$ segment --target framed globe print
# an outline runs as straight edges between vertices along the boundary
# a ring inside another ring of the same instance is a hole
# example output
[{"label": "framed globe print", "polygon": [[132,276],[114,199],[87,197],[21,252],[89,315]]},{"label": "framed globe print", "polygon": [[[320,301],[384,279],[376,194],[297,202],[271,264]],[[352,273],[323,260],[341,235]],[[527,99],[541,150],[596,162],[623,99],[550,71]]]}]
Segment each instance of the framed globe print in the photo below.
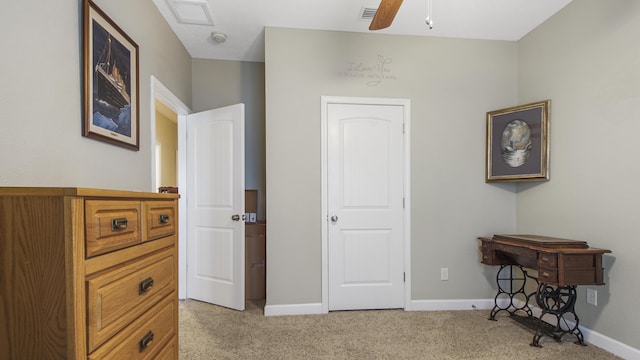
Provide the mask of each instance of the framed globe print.
[{"label": "framed globe print", "polygon": [[486,112],[486,182],[533,181],[549,181],[549,121],[550,99],[538,102]]}]

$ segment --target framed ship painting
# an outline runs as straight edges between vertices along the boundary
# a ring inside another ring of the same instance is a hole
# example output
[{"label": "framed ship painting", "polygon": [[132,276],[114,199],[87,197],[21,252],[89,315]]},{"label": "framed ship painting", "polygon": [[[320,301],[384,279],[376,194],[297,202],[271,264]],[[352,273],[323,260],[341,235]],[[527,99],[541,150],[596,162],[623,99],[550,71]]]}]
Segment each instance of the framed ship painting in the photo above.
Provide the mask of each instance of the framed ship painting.
[{"label": "framed ship painting", "polygon": [[84,0],[83,10],[84,52],[84,105],[83,136],[103,141],[133,150],[139,150],[139,88],[138,65],[139,61],[137,44],[123,31],[101,10],[91,0]]},{"label": "framed ship painting", "polygon": [[549,180],[549,116],[550,100],[543,101],[487,112],[486,122],[486,182],[529,181],[544,181]]}]

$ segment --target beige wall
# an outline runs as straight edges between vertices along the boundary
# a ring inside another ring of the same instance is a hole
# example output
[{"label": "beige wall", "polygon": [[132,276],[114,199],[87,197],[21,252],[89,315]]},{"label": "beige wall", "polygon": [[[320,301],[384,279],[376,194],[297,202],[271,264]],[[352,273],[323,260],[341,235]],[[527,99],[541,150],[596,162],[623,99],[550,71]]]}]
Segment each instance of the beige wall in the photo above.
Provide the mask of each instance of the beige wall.
[{"label": "beige wall", "polygon": [[623,0],[602,1],[596,0],[574,1],[556,15],[519,42],[519,102],[523,103],[548,98],[552,100],[550,124],[551,154],[550,181],[542,184],[518,186],[517,205],[517,230],[522,233],[536,233],[588,241],[591,246],[613,250],[604,260],[606,286],[594,287],[598,292],[598,306],[586,305],[586,286],[578,287],[577,311],[584,326],[636,348],[640,348],[640,313],[636,311],[640,288],[636,282],[640,273],[640,213],[638,209],[640,174],[638,163],[638,134],[640,129],[640,48],[638,41],[640,30],[640,2]]},{"label": "beige wall", "polygon": [[265,182],[265,110],[264,63],[230,61],[198,59],[193,59],[193,110],[197,112],[241,103],[245,103],[245,189],[257,189],[259,195],[258,208],[258,221],[266,221],[265,202],[266,189]]},{"label": "beige wall", "polygon": [[[308,304],[321,302],[321,290],[320,103],[322,95],[408,98],[411,102],[411,228],[412,300],[493,298],[494,269],[480,265],[476,236],[515,231],[515,184],[489,185],[484,182],[485,116],[487,111],[513,105],[517,102],[517,44],[513,42],[488,41],[266,28],[266,169],[268,228],[267,241],[267,305]],[[449,281],[440,281],[440,267],[449,267]]]},{"label": "beige wall", "polygon": [[177,115],[171,112],[167,107],[156,101],[156,108],[163,108],[163,111],[156,112],[156,146],[160,148],[160,157],[159,161],[161,166],[160,177],[158,184],[157,182],[158,187],[163,186],[177,186],[177,161],[178,139]]},{"label": "beige wall", "polygon": [[140,91],[140,151],[131,151],[81,136],[82,112],[82,93],[81,0],[37,1],[33,2],[12,1],[4,3],[0,18],[2,60],[0,68],[0,122],[2,126],[0,133],[0,185],[61,186],[74,186],[149,191],[152,185],[150,134],[150,76],[154,75],[185,103],[191,104],[191,58],[159,13],[152,1],[102,0],[95,1],[139,46],[140,64],[139,69]]}]

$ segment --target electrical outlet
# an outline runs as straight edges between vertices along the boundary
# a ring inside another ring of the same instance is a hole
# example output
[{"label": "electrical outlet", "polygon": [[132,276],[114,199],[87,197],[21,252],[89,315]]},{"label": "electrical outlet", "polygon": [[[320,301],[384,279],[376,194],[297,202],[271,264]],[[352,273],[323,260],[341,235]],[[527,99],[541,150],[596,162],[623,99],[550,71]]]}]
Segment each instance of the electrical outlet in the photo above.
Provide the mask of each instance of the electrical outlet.
[{"label": "electrical outlet", "polygon": [[444,281],[448,280],[448,268],[441,268],[441,280]]},{"label": "electrical outlet", "polygon": [[587,288],[586,291],[586,300],[587,304],[591,304],[592,305],[597,306],[597,290],[589,288]]}]

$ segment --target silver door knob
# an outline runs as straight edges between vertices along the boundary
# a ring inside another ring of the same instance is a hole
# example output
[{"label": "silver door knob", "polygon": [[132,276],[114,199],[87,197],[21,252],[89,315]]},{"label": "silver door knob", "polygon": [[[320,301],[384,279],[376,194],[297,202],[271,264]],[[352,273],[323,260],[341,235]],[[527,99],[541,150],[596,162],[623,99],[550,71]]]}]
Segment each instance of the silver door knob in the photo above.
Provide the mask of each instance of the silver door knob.
[{"label": "silver door knob", "polygon": [[334,223],[338,221],[338,216],[336,215],[332,215],[334,216],[330,216],[332,217],[330,218],[333,223],[334,221]]}]

